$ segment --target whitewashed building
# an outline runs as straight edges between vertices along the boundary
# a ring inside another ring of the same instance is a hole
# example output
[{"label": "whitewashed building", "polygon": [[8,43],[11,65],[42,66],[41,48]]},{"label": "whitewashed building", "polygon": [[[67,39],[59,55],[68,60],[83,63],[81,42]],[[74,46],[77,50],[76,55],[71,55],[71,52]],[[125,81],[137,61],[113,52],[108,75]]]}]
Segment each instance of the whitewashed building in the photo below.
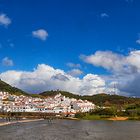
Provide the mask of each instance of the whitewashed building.
[{"label": "whitewashed building", "polygon": [[81,100],[76,100],[78,101],[75,101],[71,103],[71,107],[78,112],[78,111],[83,112],[89,112],[89,111],[94,109],[95,107],[96,106],[92,103],[86,100],[85,101]]},{"label": "whitewashed building", "polygon": [[88,101],[79,100],[72,98],[66,97],[60,94],[57,94],[56,96],[45,98],[33,98],[28,96],[20,95],[21,96],[12,95],[7,92],[0,92],[0,111],[9,112],[38,112],[55,113],[63,113],[67,114],[79,112],[86,112],[90,111],[90,110],[95,108],[95,105],[92,103]]}]

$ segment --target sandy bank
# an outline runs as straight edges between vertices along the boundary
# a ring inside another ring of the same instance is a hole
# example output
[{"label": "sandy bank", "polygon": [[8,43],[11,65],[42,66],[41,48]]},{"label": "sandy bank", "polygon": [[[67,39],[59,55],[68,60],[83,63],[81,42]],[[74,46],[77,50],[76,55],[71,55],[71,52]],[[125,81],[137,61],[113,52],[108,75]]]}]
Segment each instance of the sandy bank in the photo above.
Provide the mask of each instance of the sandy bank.
[{"label": "sandy bank", "polygon": [[119,121],[120,121],[123,120],[121,121],[128,120],[128,117],[111,117],[113,118],[108,118],[108,120]]},{"label": "sandy bank", "polygon": [[18,122],[18,123],[29,122],[40,121],[45,119],[33,119],[31,120],[24,120],[16,121],[8,122],[4,122],[0,123],[0,126],[9,125],[10,124],[14,124]]},{"label": "sandy bank", "polygon": [[78,118],[68,117],[67,117],[63,119],[72,120],[80,120]]}]

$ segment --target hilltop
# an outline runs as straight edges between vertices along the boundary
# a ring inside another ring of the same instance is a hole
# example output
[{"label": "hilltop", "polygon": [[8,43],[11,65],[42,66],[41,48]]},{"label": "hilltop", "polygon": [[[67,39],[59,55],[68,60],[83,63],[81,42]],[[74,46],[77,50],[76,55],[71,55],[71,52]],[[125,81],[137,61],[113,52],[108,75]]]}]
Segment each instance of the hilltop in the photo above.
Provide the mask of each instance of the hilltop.
[{"label": "hilltop", "polygon": [[7,92],[9,92],[11,94],[20,95],[24,95],[29,96],[29,94],[23,91],[22,90],[15,87],[13,87],[0,79],[0,91]]},{"label": "hilltop", "polygon": [[66,91],[62,91],[58,90],[56,91],[50,90],[52,91],[47,91],[37,94],[30,94],[22,90],[15,87],[13,87],[5,82],[1,80],[0,81],[0,91],[3,91],[11,93],[9,94],[22,95],[29,96],[33,97],[46,98],[50,96],[54,96],[60,93],[64,96],[71,98],[86,100],[90,101],[99,106],[110,106],[114,105],[121,106],[132,104],[140,104],[140,98],[127,97],[125,96],[115,95],[105,94],[105,93],[93,95],[80,95],[74,94]]},{"label": "hilltop", "polygon": [[61,93],[61,95],[65,96],[70,98],[81,99],[82,96],[78,95],[65,91],[56,90],[52,90],[50,91],[46,91],[39,94],[40,95],[45,97],[54,96],[60,93]]},{"label": "hilltop", "polygon": [[69,92],[63,91],[55,91],[51,90],[53,91],[48,91],[38,94],[45,97],[52,96],[54,96],[59,93],[60,93],[65,96],[71,98],[86,100],[90,101],[97,105],[102,106],[120,105],[121,106],[131,104],[140,104],[140,98],[127,97],[125,96],[115,95],[105,94],[105,93],[93,95],[77,95]]}]

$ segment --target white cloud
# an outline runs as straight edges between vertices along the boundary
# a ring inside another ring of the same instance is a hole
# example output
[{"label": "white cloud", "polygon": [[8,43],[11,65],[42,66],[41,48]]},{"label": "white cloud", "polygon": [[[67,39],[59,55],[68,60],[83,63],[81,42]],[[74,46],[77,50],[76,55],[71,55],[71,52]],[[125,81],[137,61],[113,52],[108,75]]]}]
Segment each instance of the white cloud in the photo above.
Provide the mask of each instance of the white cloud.
[{"label": "white cloud", "polygon": [[122,82],[119,84],[118,85],[119,90],[128,94],[129,95],[133,96],[137,96],[140,97],[140,85],[139,87],[140,79],[140,73],[136,73],[138,74],[134,74],[126,77],[122,77],[126,79],[125,82]]},{"label": "white cloud", "polygon": [[92,74],[88,74],[81,79],[79,78],[74,77],[59,69],[54,69],[53,67],[43,64],[41,64],[37,66],[37,68],[32,71],[7,71],[0,74],[0,78],[5,81],[12,85],[22,89],[29,92],[36,93],[48,90],[54,90],[58,89],[67,91],[72,92],[78,94],[84,94],[88,95],[100,93],[105,91],[105,82],[100,76]]},{"label": "white cloud", "polygon": [[101,18],[109,18],[109,15],[106,13],[102,13],[100,14]]},{"label": "white cloud", "polygon": [[0,78],[5,81],[12,85],[22,89],[26,91],[34,93],[38,93],[47,90],[56,90],[58,89],[68,91],[74,93],[84,95],[82,94],[89,95],[96,94],[104,92],[109,93],[114,93],[114,88],[113,86],[114,82],[117,83],[116,90],[118,94],[125,95],[129,95],[140,96],[139,90],[140,91],[139,85],[140,81],[140,50],[132,50],[128,55],[124,55],[111,52],[112,51],[98,51],[94,54],[88,56],[84,55],[81,56],[81,59],[87,63],[97,66],[98,66],[102,67],[113,73],[111,75],[107,75],[101,76],[94,74],[87,74],[82,78],[75,77],[75,76],[79,76],[74,74],[79,74],[82,72],[77,70],[73,70],[73,74],[69,72],[66,72],[60,69],[54,69],[53,67],[43,64],[38,65],[37,68],[32,71],[7,71],[0,74]]},{"label": "white cloud", "polygon": [[72,68],[80,68],[82,66],[79,64],[77,64],[69,62],[70,63],[65,64],[69,67]]},{"label": "white cloud", "polygon": [[72,76],[79,76],[84,73],[82,72],[84,71],[82,71],[78,69],[73,69],[67,72],[67,73],[71,75]]},{"label": "white cloud", "polygon": [[108,70],[115,71],[119,71],[123,68],[123,64],[125,64],[125,61],[124,56],[117,54],[114,53],[110,51],[97,51],[96,53],[88,56],[82,55],[79,57],[85,62],[91,64],[95,66],[100,66]]},{"label": "white cloud", "polygon": [[47,31],[43,29],[38,29],[40,30],[32,31],[33,38],[34,37],[44,41],[46,40],[48,36],[48,32]]},{"label": "white cloud", "polygon": [[97,75],[89,74],[87,74],[87,75],[83,77],[82,82],[82,84],[79,88],[79,93],[83,93],[84,95],[88,95],[89,92],[91,96],[93,93],[96,94],[105,92],[106,88],[105,87],[105,82],[102,78]]},{"label": "white cloud", "polygon": [[110,51],[98,51],[94,54],[88,56],[84,55],[81,55],[80,58],[85,62],[91,64],[95,66],[99,66],[104,68],[114,73],[124,73],[129,74],[127,73],[132,73],[140,71],[140,65],[139,67],[140,61],[140,52],[139,50],[136,50],[132,51],[126,56],[120,54],[114,53]]},{"label": "white cloud", "polygon": [[7,25],[11,24],[11,19],[5,14],[0,14],[0,25],[9,26]]},{"label": "white cloud", "polygon": [[9,59],[11,58],[6,57],[2,59],[2,64],[5,66],[13,66],[14,65],[13,60]]},{"label": "white cloud", "polygon": [[133,50],[127,55],[123,55],[111,52],[112,51],[98,51],[94,54],[88,56],[84,55],[80,56],[81,59],[85,62],[91,64],[95,66],[102,67],[105,69],[106,69],[112,73],[112,75],[106,76],[102,79],[105,79],[106,83],[109,81],[111,82],[116,81],[118,82],[118,86],[117,88],[120,92],[121,93],[125,94],[136,95],[140,96],[139,91],[138,84],[140,81],[140,50]]},{"label": "white cloud", "polygon": [[131,51],[130,53],[126,58],[127,61],[129,65],[133,66],[133,67],[137,68],[137,71],[140,72],[140,50],[134,50],[136,51]]}]

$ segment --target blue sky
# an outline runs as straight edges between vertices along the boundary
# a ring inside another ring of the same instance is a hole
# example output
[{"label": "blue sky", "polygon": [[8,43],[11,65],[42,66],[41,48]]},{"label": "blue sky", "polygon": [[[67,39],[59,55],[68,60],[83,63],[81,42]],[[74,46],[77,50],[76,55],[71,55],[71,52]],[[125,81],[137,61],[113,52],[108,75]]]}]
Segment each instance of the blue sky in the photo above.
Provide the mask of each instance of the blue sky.
[{"label": "blue sky", "polygon": [[[74,68],[82,72],[75,76],[82,78],[87,74],[91,73],[96,74],[100,76],[117,75],[118,71],[117,72],[107,67],[97,63],[86,60],[81,59],[81,55],[88,56],[95,54],[99,51],[103,52],[110,51],[114,54],[126,56],[129,56],[131,51],[135,50],[139,50],[140,42],[138,42],[140,35],[140,1],[138,0],[76,0],[78,1],[72,0],[24,0],[0,0],[0,15],[4,15],[4,17],[9,19],[11,23],[3,23],[0,18],[0,58],[1,62],[0,67],[0,72],[3,73],[9,70],[20,71],[33,71],[33,69],[37,67],[38,64],[45,64],[50,66],[56,69],[60,69],[65,71],[66,73],[72,71]],[[69,66],[68,63],[79,64],[79,66]],[[40,30],[44,32],[36,32]]]}]

